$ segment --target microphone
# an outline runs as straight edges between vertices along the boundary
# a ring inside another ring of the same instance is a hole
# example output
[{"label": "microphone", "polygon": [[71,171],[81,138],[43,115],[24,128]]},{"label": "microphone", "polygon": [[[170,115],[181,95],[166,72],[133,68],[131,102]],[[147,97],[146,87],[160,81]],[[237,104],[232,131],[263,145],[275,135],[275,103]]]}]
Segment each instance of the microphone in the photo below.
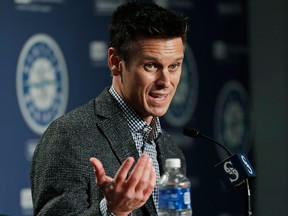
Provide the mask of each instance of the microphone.
[{"label": "microphone", "polygon": [[199,130],[192,128],[186,128],[183,130],[183,134],[191,137],[196,138],[200,137],[213,142],[225,150],[229,156],[228,158],[219,163],[215,165],[215,167],[221,178],[226,187],[231,188],[235,188],[241,186],[245,183],[245,179],[254,178],[256,177],[256,174],[246,155],[238,153],[234,154],[225,146],[208,136],[201,134]]},{"label": "microphone", "polygon": [[256,173],[249,161],[246,155],[238,153],[234,154],[225,146],[214,139],[208,136],[201,134],[199,130],[192,128],[184,128],[183,133],[185,135],[194,138],[199,138],[197,137],[203,138],[212,142],[219,146],[226,151],[229,157],[226,159],[215,165],[217,171],[226,187],[231,188],[238,188],[246,183],[247,193],[247,208],[248,216],[252,215],[250,199],[251,194],[250,193],[249,180],[257,177]]},{"label": "microphone", "polygon": [[227,154],[231,156],[232,154],[232,152],[226,147],[215,140],[211,138],[208,136],[201,134],[199,130],[192,128],[184,128],[183,133],[184,135],[195,138],[201,137],[215,143],[217,145],[224,149],[227,153]]}]

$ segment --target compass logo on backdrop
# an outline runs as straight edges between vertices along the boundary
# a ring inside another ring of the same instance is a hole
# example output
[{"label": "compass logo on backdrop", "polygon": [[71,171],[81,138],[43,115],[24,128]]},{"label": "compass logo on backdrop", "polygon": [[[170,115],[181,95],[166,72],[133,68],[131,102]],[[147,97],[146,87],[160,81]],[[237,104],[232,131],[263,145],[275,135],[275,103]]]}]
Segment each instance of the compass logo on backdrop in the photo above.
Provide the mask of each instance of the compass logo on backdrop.
[{"label": "compass logo on backdrop", "polygon": [[30,128],[37,134],[42,134],[52,120],[61,115],[65,112],[68,99],[68,79],[67,70],[64,58],[60,49],[56,42],[49,36],[45,34],[36,34],[28,39],[21,51],[18,63],[17,69],[16,84],[18,101],[23,117]]},{"label": "compass logo on backdrop", "polygon": [[164,118],[171,126],[176,127],[181,127],[188,123],[192,117],[194,113],[196,106],[198,98],[198,73],[194,56],[188,44],[186,44],[185,51],[185,55],[182,67],[181,79],[178,85],[177,90],[169,108],[167,112],[164,116]]},{"label": "compass logo on backdrop", "polygon": [[[252,130],[251,123],[252,125],[251,116],[251,110],[249,97],[245,89],[242,84],[237,81],[228,81],[222,88],[218,96],[215,108],[215,115],[214,126],[215,138],[233,151],[236,152],[243,152],[248,153],[251,143]],[[223,152],[220,148],[219,155],[223,155]]]}]

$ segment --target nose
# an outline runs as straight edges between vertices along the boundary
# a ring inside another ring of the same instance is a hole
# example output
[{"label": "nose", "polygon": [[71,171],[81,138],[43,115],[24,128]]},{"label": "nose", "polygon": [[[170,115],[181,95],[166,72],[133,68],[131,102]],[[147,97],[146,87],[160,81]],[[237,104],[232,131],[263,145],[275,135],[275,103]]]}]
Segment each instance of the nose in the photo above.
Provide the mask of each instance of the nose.
[{"label": "nose", "polygon": [[161,88],[167,88],[169,86],[170,82],[170,74],[168,70],[166,69],[161,70],[163,71],[159,71],[159,75],[156,84],[157,82],[157,86],[159,86]]}]

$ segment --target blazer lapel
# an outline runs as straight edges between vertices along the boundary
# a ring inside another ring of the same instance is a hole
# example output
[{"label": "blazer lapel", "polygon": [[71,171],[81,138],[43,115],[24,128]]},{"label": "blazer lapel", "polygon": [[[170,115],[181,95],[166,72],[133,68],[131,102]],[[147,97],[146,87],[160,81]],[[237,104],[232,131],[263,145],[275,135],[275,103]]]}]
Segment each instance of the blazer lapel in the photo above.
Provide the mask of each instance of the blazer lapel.
[{"label": "blazer lapel", "polygon": [[[96,116],[102,116],[97,121],[97,125],[109,142],[110,146],[111,146],[112,150],[118,159],[120,164],[121,164],[130,156],[134,157],[135,161],[139,160],[139,155],[129,128],[127,122],[118,106],[106,88],[102,93],[95,101],[95,112]],[[151,195],[144,206],[149,213],[149,215],[157,216],[156,210],[153,199]]]},{"label": "blazer lapel", "polygon": [[128,126],[126,120],[123,115],[122,112],[106,88],[102,93],[95,102],[95,112],[97,116],[101,116],[101,118],[97,118],[97,124],[100,129],[109,142],[110,146],[111,146],[112,150],[118,159],[121,164],[126,159],[131,156],[136,160],[138,160],[139,156],[137,149],[134,142]]},{"label": "blazer lapel", "polygon": [[160,136],[156,142],[157,154],[157,158],[159,166],[160,175],[162,175],[164,173],[165,169],[165,162],[166,158],[165,156],[166,148],[166,144],[167,142],[165,140],[163,135],[161,133]]},{"label": "blazer lapel", "polygon": [[[108,140],[112,150],[118,159],[121,164],[129,157],[133,157],[136,161],[137,159],[138,161],[139,155],[132,137],[126,122],[121,122],[114,119],[112,120],[106,120],[111,124],[115,126],[107,127],[107,123],[105,121],[100,123],[99,125],[107,139]],[[115,122],[116,120],[117,124],[113,124],[114,120]]]}]

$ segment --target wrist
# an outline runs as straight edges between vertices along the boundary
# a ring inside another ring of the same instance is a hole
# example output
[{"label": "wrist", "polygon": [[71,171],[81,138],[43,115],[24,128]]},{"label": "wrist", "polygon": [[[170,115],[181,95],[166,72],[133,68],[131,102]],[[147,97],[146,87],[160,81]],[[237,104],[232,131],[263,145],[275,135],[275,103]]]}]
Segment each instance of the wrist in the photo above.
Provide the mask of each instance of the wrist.
[{"label": "wrist", "polygon": [[117,210],[109,209],[109,207],[107,207],[107,213],[108,211],[111,215],[112,216],[129,216],[130,215],[131,216],[132,215],[131,212],[122,212]]},{"label": "wrist", "polygon": [[130,212],[120,212],[116,210],[118,209],[113,209],[111,206],[109,207],[108,208],[107,201],[104,197],[100,202],[100,209],[102,216],[126,216],[130,215],[130,216],[133,214]]}]

